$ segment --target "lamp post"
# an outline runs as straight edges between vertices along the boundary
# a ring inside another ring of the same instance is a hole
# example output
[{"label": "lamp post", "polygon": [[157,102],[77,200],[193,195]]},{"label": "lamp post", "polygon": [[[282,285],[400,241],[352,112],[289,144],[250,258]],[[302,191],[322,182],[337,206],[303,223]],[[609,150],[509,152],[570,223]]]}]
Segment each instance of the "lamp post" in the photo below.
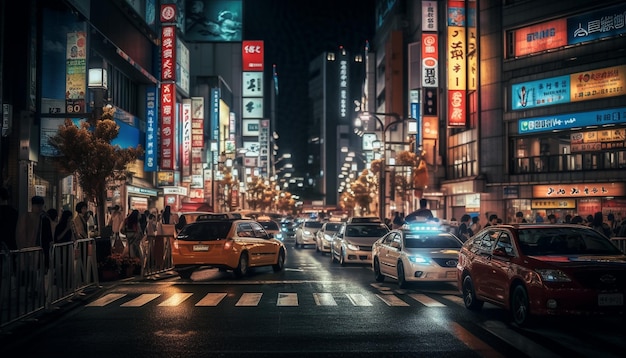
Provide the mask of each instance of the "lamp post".
[{"label": "lamp post", "polygon": [[[361,127],[363,120],[367,120],[372,116],[378,123],[382,132],[382,147],[383,151],[379,176],[379,215],[382,221],[385,217],[386,185],[385,173],[386,169],[386,134],[389,129],[394,126],[407,120],[407,118],[402,118],[398,113],[394,113],[363,112],[355,121],[355,127]],[[393,117],[394,120],[386,124],[377,116]]]}]

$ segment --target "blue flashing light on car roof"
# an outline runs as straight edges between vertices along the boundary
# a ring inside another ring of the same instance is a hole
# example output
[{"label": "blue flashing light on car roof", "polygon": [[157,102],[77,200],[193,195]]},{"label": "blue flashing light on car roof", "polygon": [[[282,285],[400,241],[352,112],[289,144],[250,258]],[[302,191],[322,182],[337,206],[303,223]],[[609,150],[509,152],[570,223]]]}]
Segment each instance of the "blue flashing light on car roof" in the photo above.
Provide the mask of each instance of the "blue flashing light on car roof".
[{"label": "blue flashing light on car roof", "polygon": [[441,232],[445,230],[440,224],[433,222],[412,222],[404,224],[403,229],[408,231],[425,233],[430,232],[430,233],[435,232]]}]

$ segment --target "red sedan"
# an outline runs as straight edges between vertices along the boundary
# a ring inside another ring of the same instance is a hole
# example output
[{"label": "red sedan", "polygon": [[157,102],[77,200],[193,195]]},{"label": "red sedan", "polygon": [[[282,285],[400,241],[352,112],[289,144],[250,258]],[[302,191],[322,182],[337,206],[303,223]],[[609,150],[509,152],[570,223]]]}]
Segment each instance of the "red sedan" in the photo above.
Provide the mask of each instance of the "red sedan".
[{"label": "red sedan", "polygon": [[513,321],[519,325],[528,324],[532,316],[592,314],[625,314],[624,298],[626,291],[626,255],[613,245],[607,237],[586,226],[563,224],[515,224],[490,226],[480,231],[464,244],[459,255],[457,283],[467,309],[479,310],[486,301],[510,311]]}]

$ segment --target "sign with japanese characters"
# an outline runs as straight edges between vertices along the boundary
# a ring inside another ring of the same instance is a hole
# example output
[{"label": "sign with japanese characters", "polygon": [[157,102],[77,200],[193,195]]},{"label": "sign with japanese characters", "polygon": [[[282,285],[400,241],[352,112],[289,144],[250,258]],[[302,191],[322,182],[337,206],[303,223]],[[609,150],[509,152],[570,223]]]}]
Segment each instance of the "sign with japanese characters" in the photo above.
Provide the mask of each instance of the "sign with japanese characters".
[{"label": "sign with japanese characters", "polygon": [[161,81],[176,81],[176,26],[163,26],[161,32]]},{"label": "sign with japanese characters", "polygon": [[422,1],[422,32],[436,32],[438,27],[437,8],[438,6],[437,1]]},{"label": "sign with japanese characters", "polygon": [[175,162],[175,123],[176,119],[175,114],[175,104],[176,100],[175,87],[174,83],[162,83],[160,93],[160,106],[161,124],[160,128],[161,142],[161,170],[174,170]]},{"label": "sign with japanese characters", "polygon": [[243,71],[254,71],[263,72],[264,68],[264,42],[261,40],[257,40],[253,41],[242,41],[242,53]]},{"label": "sign with japanese characters", "polygon": [[592,111],[587,112],[569,113],[545,117],[523,118],[518,121],[518,128],[519,134],[526,134],[567,129],[581,127],[626,123],[626,107]]},{"label": "sign with japanese characters", "polygon": [[422,62],[422,87],[439,87],[438,64],[438,37],[436,33],[422,33],[422,46],[421,50]]},{"label": "sign with japanese characters", "polygon": [[594,183],[572,184],[537,185],[533,186],[533,198],[566,198],[589,197],[597,197],[612,196],[617,197],[624,196],[625,192],[626,183],[620,182],[616,182],[614,183]]}]

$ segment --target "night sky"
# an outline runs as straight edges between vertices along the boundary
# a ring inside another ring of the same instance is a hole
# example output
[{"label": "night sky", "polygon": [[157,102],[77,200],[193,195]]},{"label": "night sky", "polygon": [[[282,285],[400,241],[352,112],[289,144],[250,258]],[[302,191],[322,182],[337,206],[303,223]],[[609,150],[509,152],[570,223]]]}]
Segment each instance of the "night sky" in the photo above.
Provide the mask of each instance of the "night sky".
[{"label": "night sky", "polygon": [[371,40],[374,32],[374,0],[246,0],[244,4],[244,40],[264,40],[265,50],[266,84],[271,77],[271,70],[273,63],[277,66],[279,93],[276,105],[276,109],[279,155],[290,152],[297,175],[302,175],[306,161],[306,124],[302,122],[307,118],[298,114],[306,111],[308,90],[308,66],[310,61],[324,51],[338,49],[341,45],[351,53],[356,53],[364,48],[366,40]]}]

